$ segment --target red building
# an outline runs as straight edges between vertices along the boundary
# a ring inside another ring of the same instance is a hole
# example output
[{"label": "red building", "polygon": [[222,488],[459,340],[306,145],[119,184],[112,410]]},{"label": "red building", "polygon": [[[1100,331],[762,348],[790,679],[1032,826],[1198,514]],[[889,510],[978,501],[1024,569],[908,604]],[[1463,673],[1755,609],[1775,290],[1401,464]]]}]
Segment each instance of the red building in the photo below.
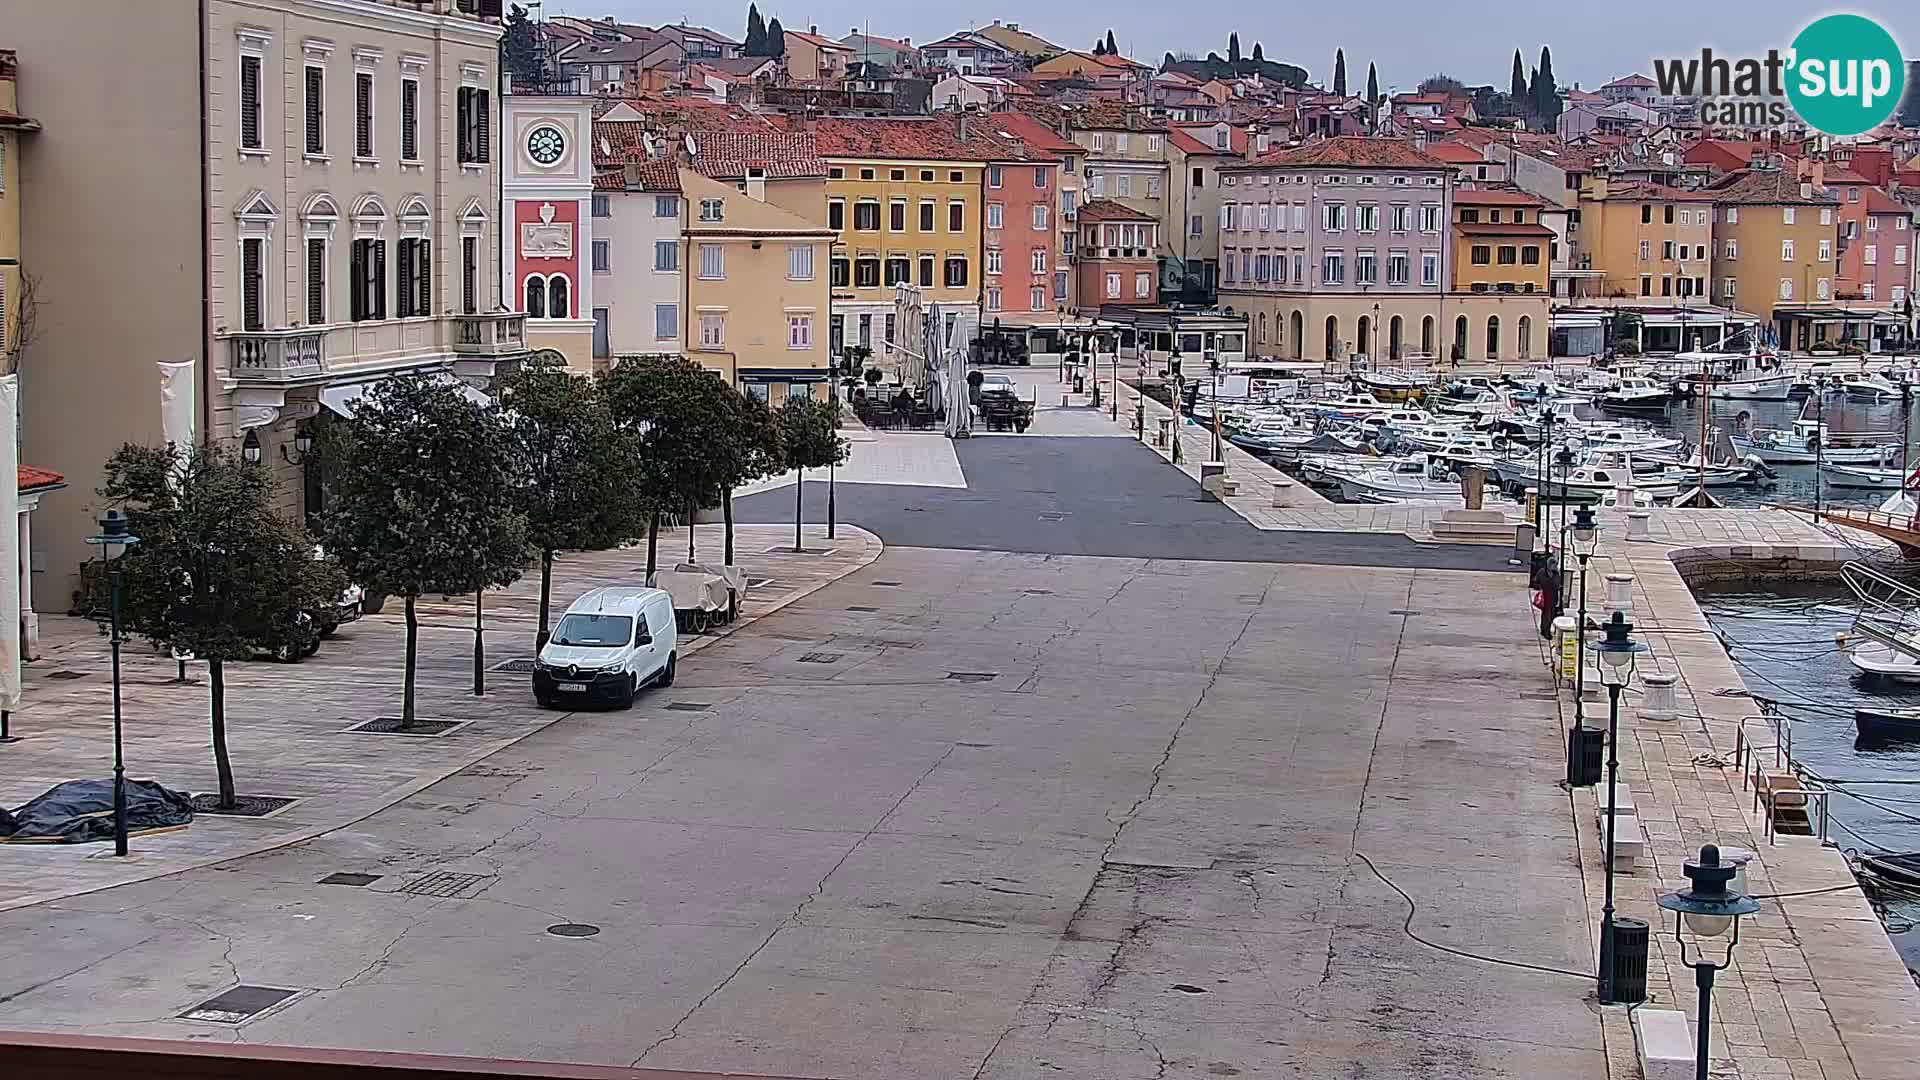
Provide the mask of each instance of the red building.
[{"label": "red building", "polygon": [[1149,307],[1158,304],[1157,221],[1151,216],[1109,199],[1096,199],[1083,205],[1078,212],[1078,261],[1076,269],[1076,291],[1083,314],[1097,306]]}]

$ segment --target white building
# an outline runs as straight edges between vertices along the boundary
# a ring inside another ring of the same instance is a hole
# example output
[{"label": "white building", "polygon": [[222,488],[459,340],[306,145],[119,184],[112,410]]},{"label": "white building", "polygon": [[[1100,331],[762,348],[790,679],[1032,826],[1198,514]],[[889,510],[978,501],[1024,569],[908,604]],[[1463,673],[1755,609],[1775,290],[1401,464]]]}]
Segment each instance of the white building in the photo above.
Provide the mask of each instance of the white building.
[{"label": "white building", "polygon": [[636,161],[596,174],[593,199],[595,233],[592,250],[594,284],[595,358],[648,353],[680,352],[682,335],[682,272],[681,185],[672,159]]}]

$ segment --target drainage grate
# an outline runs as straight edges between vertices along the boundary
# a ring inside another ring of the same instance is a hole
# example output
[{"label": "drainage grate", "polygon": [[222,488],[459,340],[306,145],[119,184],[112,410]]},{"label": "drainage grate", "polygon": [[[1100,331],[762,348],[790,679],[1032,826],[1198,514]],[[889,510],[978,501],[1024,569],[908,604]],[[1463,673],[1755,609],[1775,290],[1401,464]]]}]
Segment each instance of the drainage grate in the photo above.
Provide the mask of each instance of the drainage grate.
[{"label": "drainage grate", "polygon": [[470,895],[484,885],[491,882],[493,878],[487,875],[439,871],[424,874],[403,886],[397,891],[417,895],[454,898]]},{"label": "drainage grate", "polygon": [[181,1018],[228,1024],[238,1024],[284,1002],[300,991],[290,989],[244,985],[239,985],[180,1014]]},{"label": "drainage grate", "polygon": [[899,587],[903,582],[890,580],[875,580],[869,584],[875,587]]},{"label": "drainage grate", "polygon": [[799,657],[798,662],[802,663],[823,664],[831,664],[836,663],[842,658],[843,654],[830,652],[810,652]]},{"label": "drainage grate", "polygon": [[529,674],[534,670],[535,660],[531,658],[515,658],[492,665],[488,670],[495,672],[501,672]]},{"label": "drainage grate", "polygon": [[223,808],[220,804],[220,796],[216,793],[201,793],[192,795],[190,800],[196,814],[220,816],[261,817],[272,816],[299,800],[294,797],[237,794],[233,806]]},{"label": "drainage grate", "polygon": [[551,935],[563,937],[580,938],[590,937],[596,935],[600,932],[600,927],[591,924],[569,923],[562,923],[547,927],[546,932]]},{"label": "drainage grate", "polygon": [[829,556],[835,553],[838,549],[833,547],[817,548],[807,548],[797,553],[791,545],[785,545],[767,548],[763,553],[768,555],[785,554],[797,554],[813,556]]},{"label": "drainage grate", "polygon": [[470,721],[455,721],[414,718],[410,723],[399,717],[378,717],[350,727],[346,731],[357,733],[422,737],[439,737],[466,725]]},{"label": "drainage grate", "polygon": [[1422,614],[1419,610],[1409,609],[1390,609],[1388,615],[1405,616],[1413,616]]},{"label": "drainage grate", "polygon": [[1049,589],[1041,589],[1035,588],[1033,589],[1027,589],[1023,590],[1026,595],[1039,596],[1052,595],[1053,591]]},{"label": "drainage grate", "polygon": [[873,606],[859,605],[847,606],[845,610],[849,612],[866,613],[872,613],[877,612],[881,609]]},{"label": "drainage grate", "polygon": [[1043,512],[1038,515],[1039,520],[1055,522],[1063,521],[1069,514],[1065,512]]},{"label": "drainage grate", "polygon": [[68,670],[57,670],[49,673],[46,677],[50,680],[68,681],[80,679],[85,677],[87,673]]},{"label": "drainage grate", "polygon": [[977,683],[989,681],[997,678],[998,673],[980,672],[950,672],[946,675],[946,679],[966,683]]},{"label": "drainage grate", "polygon": [[671,711],[706,711],[712,706],[708,703],[683,701],[677,701],[668,704],[665,708]]},{"label": "drainage grate", "polygon": [[319,880],[318,884],[329,885],[339,885],[353,887],[364,887],[381,878],[384,875],[347,872],[337,872]]}]

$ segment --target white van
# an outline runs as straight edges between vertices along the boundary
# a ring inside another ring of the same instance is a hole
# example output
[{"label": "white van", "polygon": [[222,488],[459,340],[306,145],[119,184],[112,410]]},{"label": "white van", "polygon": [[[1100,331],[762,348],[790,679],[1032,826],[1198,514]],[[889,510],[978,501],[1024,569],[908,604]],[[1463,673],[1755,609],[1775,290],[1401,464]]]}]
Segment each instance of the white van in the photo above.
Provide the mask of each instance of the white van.
[{"label": "white van", "polygon": [[587,591],[569,606],[536,659],[532,681],[536,700],[543,708],[569,701],[584,703],[599,702],[630,708],[639,689],[647,685],[672,686],[677,662],[677,633],[671,596],[664,589],[611,587]]}]

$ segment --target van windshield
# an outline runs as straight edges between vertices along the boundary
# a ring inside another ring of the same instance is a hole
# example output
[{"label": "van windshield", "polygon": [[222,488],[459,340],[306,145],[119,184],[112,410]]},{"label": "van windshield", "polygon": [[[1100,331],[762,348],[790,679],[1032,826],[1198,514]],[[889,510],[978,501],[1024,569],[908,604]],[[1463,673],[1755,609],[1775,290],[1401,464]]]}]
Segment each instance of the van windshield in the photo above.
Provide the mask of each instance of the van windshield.
[{"label": "van windshield", "polygon": [[559,622],[550,643],[563,646],[616,648],[626,646],[632,640],[633,620],[631,616],[574,613],[567,615]]}]

